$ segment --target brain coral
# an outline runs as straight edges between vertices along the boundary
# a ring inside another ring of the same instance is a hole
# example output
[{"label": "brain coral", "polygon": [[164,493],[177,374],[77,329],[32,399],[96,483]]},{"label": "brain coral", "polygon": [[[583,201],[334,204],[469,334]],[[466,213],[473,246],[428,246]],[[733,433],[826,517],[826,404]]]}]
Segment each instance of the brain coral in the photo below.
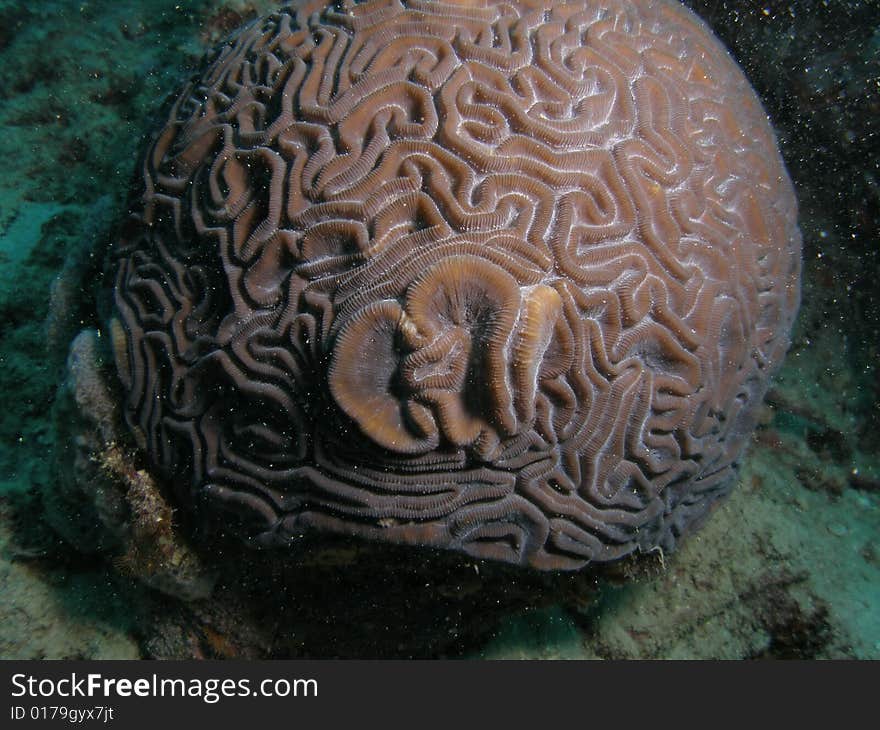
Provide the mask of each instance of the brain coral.
[{"label": "brain coral", "polygon": [[116,310],[110,323],[129,425],[156,472],[198,518],[264,545],[284,544],[313,529],[400,543],[436,546],[543,569],[572,569],[660,546],[669,550],[731,487],[770,374],[783,357],[799,299],[800,244],[795,197],[763,109],[740,70],[703,24],[679,4],[665,0],[514,0],[510,2],[400,0],[297,3],[245,27],[220,48],[182,92],[144,158],[134,209],[112,252]]}]

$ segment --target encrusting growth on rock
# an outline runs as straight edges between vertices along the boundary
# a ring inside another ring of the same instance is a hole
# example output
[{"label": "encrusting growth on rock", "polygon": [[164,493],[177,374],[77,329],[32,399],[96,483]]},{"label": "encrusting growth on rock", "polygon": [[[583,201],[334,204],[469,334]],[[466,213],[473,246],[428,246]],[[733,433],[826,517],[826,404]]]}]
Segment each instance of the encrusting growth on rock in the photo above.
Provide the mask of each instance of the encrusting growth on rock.
[{"label": "encrusting growth on rock", "polygon": [[141,580],[148,585],[170,595],[186,600],[206,598],[210,595],[214,580],[200,558],[181,536],[174,522],[174,511],[146,469],[137,469],[132,466],[132,456],[115,443],[111,443],[95,457],[105,472],[124,489],[129,512],[124,551],[114,559],[114,564],[121,572]]}]

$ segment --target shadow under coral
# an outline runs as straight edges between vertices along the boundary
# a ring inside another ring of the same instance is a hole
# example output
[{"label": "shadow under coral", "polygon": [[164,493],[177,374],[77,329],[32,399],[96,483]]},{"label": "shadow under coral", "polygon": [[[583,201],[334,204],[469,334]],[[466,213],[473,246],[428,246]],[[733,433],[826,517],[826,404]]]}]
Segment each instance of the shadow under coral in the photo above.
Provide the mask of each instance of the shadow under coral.
[{"label": "shadow under coral", "polygon": [[597,582],[589,573],[539,573],[470,559],[450,553],[372,544],[342,537],[306,537],[287,551],[279,549],[251,552],[234,543],[212,545],[212,563],[222,571],[210,598],[189,603],[175,602],[154,613],[143,650],[150,657],[257,658],[412,658],[455,657],[476,649],[493,636],[501,621],[512,614],[557,603],[563,596],[571,606],[591,601]]}]

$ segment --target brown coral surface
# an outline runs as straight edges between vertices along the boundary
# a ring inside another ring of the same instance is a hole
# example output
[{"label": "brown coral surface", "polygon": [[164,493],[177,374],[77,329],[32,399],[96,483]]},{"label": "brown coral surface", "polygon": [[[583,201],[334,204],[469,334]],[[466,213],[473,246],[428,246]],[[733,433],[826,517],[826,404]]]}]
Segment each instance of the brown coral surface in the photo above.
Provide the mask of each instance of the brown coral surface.
[{"label": "brown coral surface", "polygon": [[260,19],[225,43],[180,95],[145,157],[138,203],[114,250],[117,366],[126,392],[126,420],[156,470],[198,514],[224,529],[230,520],[260,544],[280,544],[314,528],[397,542],[438,546],[544,569],[571,569],[659,546],[667,550],[728,491],[770,376],[784,354],[799,295],[800,247],[795,198],[764,111],[740,70],[704,25],[678,3],[622,0],[492,3],[376,0],[365,4],[305,2]]}]

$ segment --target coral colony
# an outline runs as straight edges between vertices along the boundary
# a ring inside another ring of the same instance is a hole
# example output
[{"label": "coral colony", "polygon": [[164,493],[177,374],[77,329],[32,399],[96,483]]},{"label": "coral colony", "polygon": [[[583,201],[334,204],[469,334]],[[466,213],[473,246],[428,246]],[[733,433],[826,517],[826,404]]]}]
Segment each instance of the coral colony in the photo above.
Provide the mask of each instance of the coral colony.
[{"label": "coral colony", "polygon": [[676,1],[403,2],[351,3],[304,2],[260,19],[234,34],[183,89],[144,156],[131,213],[107,261],[113,302],[106,317],[124,395],[121,414],[149,469],[135,473],[110,459],[110,468],[149,504],[149,485],[202,524],[266,546],[283,545],[305,533],[331,532],[402,544],[438,547],[544,570],[575,569],[654,549],[670,550],[729,491],[771,375],[783,359],[799,300],[800,245],[795,197],[765,113],[744,75],[706,26]]}]

